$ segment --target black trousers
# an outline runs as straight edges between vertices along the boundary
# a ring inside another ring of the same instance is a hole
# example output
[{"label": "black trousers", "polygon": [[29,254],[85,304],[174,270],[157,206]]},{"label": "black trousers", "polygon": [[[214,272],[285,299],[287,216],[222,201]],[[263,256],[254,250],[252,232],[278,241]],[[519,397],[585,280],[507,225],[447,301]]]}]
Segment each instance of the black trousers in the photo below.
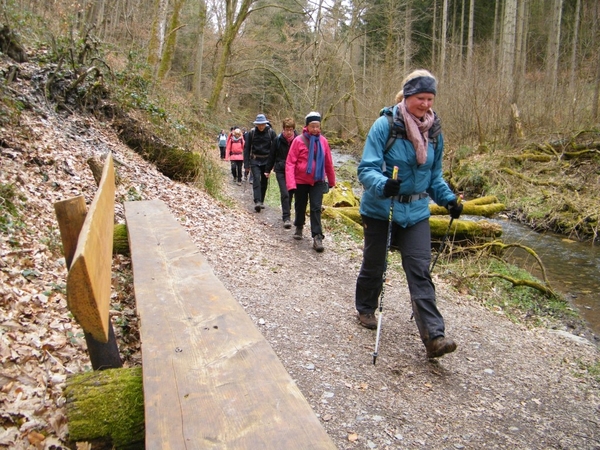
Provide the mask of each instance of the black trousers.
[{"label": "black trousers", "polygon": [[254,203],[263,203],[264,201],[268,185],[268,179],[264,173],[266,166],[266,160],[264,165],[250,165],[251,172],[253,177],[252,184],[253,182],[253,193]]},{"label": "black trousers", "polygon": [[233,177],[234,181],[236,181],[241,182],[243,169],[242,168],[243,164],[243,160],[232,160],[231,163],[231,170]]},{"label": "black trousers", "polygon": [[[392,229],[392,244],[397,246],[401,254],[403,268],[405,272],[409,289],[414,317],[423,342],[444,336],[445,330],[444,320],[436,305],[435,288],[430,275],[429,269],[431,258],[431,238],[429,220],[425,219],[411,227],[403,228],[393,224]],[[385,268],[388,225],[388,221],[362,216],[364,233],[364,244],[363,259],[356,285],[355,303],[357,311],[361,313],[372,313],[379,307],[379,298],[382,288],[384,267]]]},{"label": "black trousers", "polygon": [[315,185],[298,184],[295,194],[295,218],[294,225],[298,227],[304,226],[306,218],[305,216],[307,206],[310,202],[310,219],[311,233],[312,237],[319,235],[323,236],[321,221],[321,212],[323,196],[327,186],[326,182],[320,181],[315,183]]},{"label": "black trousers", "polygon": [[285,172],[279,172],[277,171],[275,172],[280,192],[280,199],[282,211],[282,221],[290,220],[291,216],[291,209],[292,197],[289,193],[286,186],[286,181]]}]

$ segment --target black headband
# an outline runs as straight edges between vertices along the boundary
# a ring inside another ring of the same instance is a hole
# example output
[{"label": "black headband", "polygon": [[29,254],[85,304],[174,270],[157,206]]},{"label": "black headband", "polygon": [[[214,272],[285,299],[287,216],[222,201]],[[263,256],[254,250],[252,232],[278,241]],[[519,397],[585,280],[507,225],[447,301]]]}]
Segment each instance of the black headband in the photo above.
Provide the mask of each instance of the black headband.
[{"label": "black headband", "polygon": [[436,82],[435,78],[428,76],[420,76],[410,80],[406,82],[403,88],[403,93],[404,99],[412,95],[425,92],[428,93],[436,94]]}]

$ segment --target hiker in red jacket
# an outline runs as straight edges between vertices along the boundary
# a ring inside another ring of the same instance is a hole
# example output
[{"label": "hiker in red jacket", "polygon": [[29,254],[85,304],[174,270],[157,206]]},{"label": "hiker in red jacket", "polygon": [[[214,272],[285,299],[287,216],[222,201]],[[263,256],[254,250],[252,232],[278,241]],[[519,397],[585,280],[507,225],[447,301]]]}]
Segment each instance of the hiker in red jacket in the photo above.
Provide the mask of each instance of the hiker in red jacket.
[{"label": "hiker in red jacket", "polygon": [[231,170],[233,177],[233,181],[240,185],[241,185],[243,168],[244,152],[244,148],[245,142],[241,130],[236,128],[231,135],[227,142],[225,159],[231,161]]},{"label": "hiker in red jacket", "polygon": [[294,224],[296,228],[294,239],[301,240],[303,227],[305,222],[307,205],[310,200],[310,218],[311,232],[313,239],[313,248],[318,252],[322,252],[324,248],[323,243],[323,232],[321,224],[321,212],[323,196],[330,188],[335,186],[335,176],[331,151],[327,140],[321,133],[321,115],[317,112],[310,112],[305,119],[306,125],[300,135],[295,138],[291,145],[286,162],[286,181],[288,192],[295,197],[295,219]]}]

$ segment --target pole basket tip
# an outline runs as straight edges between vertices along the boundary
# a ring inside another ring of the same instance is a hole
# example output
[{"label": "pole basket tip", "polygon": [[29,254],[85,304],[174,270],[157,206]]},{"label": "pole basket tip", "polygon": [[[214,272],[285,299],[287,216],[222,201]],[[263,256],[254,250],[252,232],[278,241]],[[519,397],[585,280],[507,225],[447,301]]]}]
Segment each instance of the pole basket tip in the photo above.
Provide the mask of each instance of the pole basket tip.
[{"label": "pole basket tip", "polygon": [[376,363],[376,360],[378,355],[376,351],[374,354],[373,352],[373,365],[377,364]]}]

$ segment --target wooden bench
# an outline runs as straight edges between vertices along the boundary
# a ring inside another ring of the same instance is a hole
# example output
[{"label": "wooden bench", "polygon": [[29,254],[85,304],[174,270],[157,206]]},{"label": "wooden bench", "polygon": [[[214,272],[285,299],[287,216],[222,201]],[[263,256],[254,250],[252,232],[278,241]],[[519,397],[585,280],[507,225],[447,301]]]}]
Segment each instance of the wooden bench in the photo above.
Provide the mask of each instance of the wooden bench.
[{"label": "wooden bench", "polygon": [[140,327],[145,415],[145,441],[147,449],[190,449],[197,448],[250,449],[336,449],[308,403],[279,360],[273,350],[243,309],[218,279],[187,233],[161,200],[125,202],[125,210],[134,276],[134,287]]}]

